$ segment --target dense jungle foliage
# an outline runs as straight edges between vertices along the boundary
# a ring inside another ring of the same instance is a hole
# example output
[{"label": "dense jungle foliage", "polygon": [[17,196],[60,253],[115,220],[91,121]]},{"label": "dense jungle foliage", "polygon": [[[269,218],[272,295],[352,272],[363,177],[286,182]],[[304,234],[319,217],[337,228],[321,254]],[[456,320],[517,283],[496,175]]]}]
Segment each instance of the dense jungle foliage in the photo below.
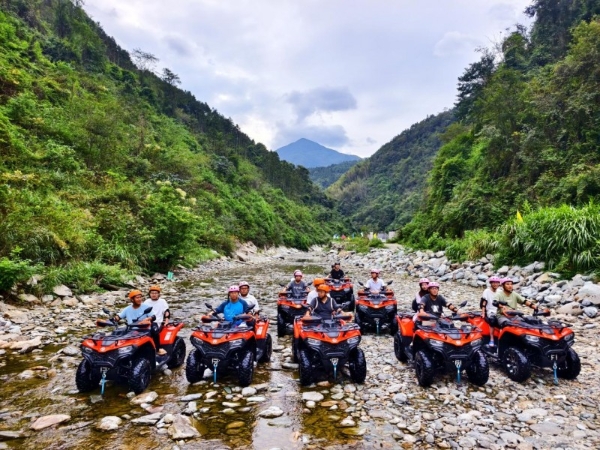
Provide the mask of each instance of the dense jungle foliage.
[{"label": "dense jungle foliage", "polygon": [[[511,261],[539,259],[562,271],[597,270],[600,266],[600,248],[598,242],[599,208],[595,205],[600,195],[600,0],[535,0],[526,12],[536,19],[530,31],[520,27],[506,37],[499,48],[484,50],[481,60],[470,66],[459,79],[457,111],[459,122],[451,126],[445,134],[448,138],[436,156],[429,176],[424,206],[408,225],[401,230],[401,240],[419,247],[446,248],[458,258],[469,256],[473,258],[489,253],[497,253]],[[523,221],[515,218],[517,210],[522,213]]]},{"label": "dense jungle foliage", "polygon": [[335,182],[352,167],[358,163],[358,161],[348,161],[323,167],[308,168],[310,180],[325,189]]},{"label": "dense jungle foliage", "polygon": [[0,222],[0,291],[7,291],[13,284],[41,271],[46,275],[41,287],[45,288],[62,281],[79,290],[93,282],[119,282],[124,272],[167,270],[178,264],[192,264],[217,252],[229,253],[237,241],[252,241],[258,246],[282,244],[302,248],[324,241],[336,231],[337,217],[322,191],[310,182],[307,170],[279,160],[278,155],[248,138],[234,123],[178,87],[179,77],[166,67],[159,76],[152,69],[158,58],[138,49],[131,56],[84,13],[79,0],[0,0]]},{"label": "dense jungle foliage", "polygon": [[418,209],[422,201],[428,173],[432,166],[432,161],[441,145],[440,135],[454,120],[454,111],[447,111],[440,114],[431,116],[407,129],[383,146],[369,158],[358,163],[326,190],[337,201],[336,205],[342,214],[350,218],[355,227],[381,231],[394,230],[408,222]]}]

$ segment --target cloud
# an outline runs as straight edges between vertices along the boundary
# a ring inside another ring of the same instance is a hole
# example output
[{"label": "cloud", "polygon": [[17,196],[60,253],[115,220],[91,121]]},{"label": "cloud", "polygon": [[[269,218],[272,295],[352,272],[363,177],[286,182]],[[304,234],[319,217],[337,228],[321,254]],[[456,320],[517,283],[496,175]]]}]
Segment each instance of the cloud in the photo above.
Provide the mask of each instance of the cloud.
[{"label": "cloud", "polygon": [[186,57],[192,55],[192,50],[187,42],[181,38],[177,36],[173,35],[168,35],[164,39],[169,49],[173,51],[180,56]]},{"label": "cloud", "polygon": [[483,45],[482,41],[472,36],[456,31],[452,31],[444,34],[441,40],[436,43],[434,47],[434,55],[438,57],[446,57],[463,55],[470,52]]},{"label": "cloud", "polygon": [[320,87],[304,92],[294,91],[286,95],[286,101],[291,104],[296,115],[298,122],[301,122],[308,117],[318,112],[330,112],[351,110],[357,108],[357,101],[348,88],[344,87],[336,88]]},{"label": "cloud", "polygon": [[277,132],[273,140],[274,141],[273,150],[277,149],[292,142],[294,142],[301,138],[305,138],[316,142],[325,146],[339,149],[349,143],[349,139],[343,126],[339,125],[308,125],[304,124],[291,126],[279,123]]},{"label": "cloud", "polygon": [[513,5],[505,3],[494,4],[489,10],[487,14],[495,20],[502,22],[512,23],[517,21],[518,15],[516,7]]}]

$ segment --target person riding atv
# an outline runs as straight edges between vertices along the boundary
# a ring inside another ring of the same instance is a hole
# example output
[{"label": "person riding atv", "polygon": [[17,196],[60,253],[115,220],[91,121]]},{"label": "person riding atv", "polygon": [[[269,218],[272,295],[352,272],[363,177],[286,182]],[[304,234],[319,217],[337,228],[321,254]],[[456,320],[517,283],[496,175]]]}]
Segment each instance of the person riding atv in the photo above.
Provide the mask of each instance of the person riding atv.
[{"label": "person riding atv", "polygon": [[294,297],[299,298],[304,296],[308,293],[309,289],[307,283],[303,281],[303,273],[299,270],[295,270],[293,276],[294,274],[294,280],[289,283],[286,287],[286,291],[291,291]]},{"label": "person riding atv", "polygon": [[509,278],[504,278],[500,280],[502,289],[497,292],[494,299],[498,302],[498,309],[496,315],[498,325],[500,326],[508,320],[504,314],[505,309],[510,309],[514,310],[517,309],[518,304],[522,304],[536,310],[537,306],[531,301],[526,299],[519,294],[513,291],[514,287],[513,280]]},{"label": "person riding atv", "polygon": [[235,316],[248,313],[251,308],[245,301],[239,298],[240,288],[236,285],[231,285],[228,290],[228,299],[219,305],[212,313],[214,315],[222,313],[226,322],[233,322]]},{"label": "person riding atv", "polygon": [[332,269],[330,272],[328,276],[328,278],[341,280],[345,278],[345,274],[343,270],[341,270],[340,263],[341,262],[336,262],[332,265]]},{"label": "person riding atv", "polygon": [[317,293],[317,298],[315,298],[309,302],[307,310],[304,317],[310,317],[311,315],[315,315],[324,319],[330,319],[334,313],[341,313],[342,311],[341,307],[337,304],[335,300],[327,295],[330,289],[330,287],[325,284],[321,284],[316,287]]},{"label": "person riding atv", "polygon": [[430,282],[428,285],[428,294],[422,297],[419,306],[419,317],[426,316],[430,314],[440,317],[443,311],[443,307],[446,307],[453,312],[457,313],[457,307],[447,301],[443,296],[439,295],[439,284],[436,282]]}]

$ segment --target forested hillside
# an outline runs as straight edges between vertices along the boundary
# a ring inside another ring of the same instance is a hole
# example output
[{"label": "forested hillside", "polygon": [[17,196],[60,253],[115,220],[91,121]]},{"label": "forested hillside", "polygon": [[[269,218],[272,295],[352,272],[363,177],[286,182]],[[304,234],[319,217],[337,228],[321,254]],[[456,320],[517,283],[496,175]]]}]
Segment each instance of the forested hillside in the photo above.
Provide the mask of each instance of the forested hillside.
[{"label": "forested hillside", "polygon": [[324,167],[317,167],[309,168],[309,176],[312,181],[323,188],[327,188],[336,181],[352,167],[358,163],[358,161],[347,161],[338,164],[334,164]]},{"label": "forested hillside", "polygon": [[[459,81],[459,100],[456,106],[459,123],[451,127],[452,138],[439,150],[430,174],[424,207],[416,218],[402,230],[403,239],[419,246],[445,246],[444,239],[465,236],[465,230],[481,230],[466,233],[466,240],[453,244],[457,253],[466,252],[472,256],[495,251],[512,258],[542,259],[563,270],[586,270],[600,268],[600,246],[597,239],[600,224],[597,203],[600,198],[600,41],[600,0],[555,1],[537,0],[526,10],[535,20],[531,31],[518,26],[498,47],[483,52],[481,60],[468,67]],[[518,209],[524,218],[515,218]]]},{"label": "forested hillside", "polygon": [[308,168],[323,167],[348,161],[359,161],[361,158],[355,155],[345,154],[321,145],[318,143],[304,138],[277,149],[276,151],[280,158],[293,164]]},{"label": "forested hillside", "polygon": [[326,191],[337,201],[337,205],[342,214],[350,218],[356,227],[365,227],[376,230],[393,230],[407,223],[418,209],[422,199],[428,172],[432,166],[432,160],[441,145],[440,135],[454,120],[454,112],[449,111],[429,117],[412,126],[383,146],[369,158],[355,165]]},{"label": "forested hillside", "polygon": [[15,280],[39,270],[46,274],[44,283],[69,282],[75,289],[88,281],[120,277],[124,270],[166,270],[180,263],[192,263],[207,256],[210,248],[227,254],[236,242],[250,240],[259,246],[279,244],[305,248],[332,235],[336,217],[323,193],[309,181],[308,171],[279,160],[278,155],[248,138],[234,123],[178,87],[179,77],[167,68],[156,71],[157,56],[138,49],[130,55],[85,14],[78,0],[0,0],[0,222],[0,291],[8,291]]}]

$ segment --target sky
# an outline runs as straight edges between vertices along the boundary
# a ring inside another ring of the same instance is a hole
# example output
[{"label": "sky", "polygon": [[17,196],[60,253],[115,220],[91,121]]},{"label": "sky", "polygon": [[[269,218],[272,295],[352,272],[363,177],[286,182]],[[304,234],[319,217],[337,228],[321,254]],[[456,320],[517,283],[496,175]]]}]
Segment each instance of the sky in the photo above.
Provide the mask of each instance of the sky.
[{"label": "sky", "polygon": [[469,65],[481,58],[477,49],[495,46],[518,23],[527,25],[531,22],[523,13],[530,0],[128,0],[85,0],[85,11],[126,50],[140,49],[159,58],[156,71],[168,68],[180,77],[182,88],[235,122],[251,138],[274,150],[304,137],[344,153],[367,157],[413,124],[452,107],[456,100],[457,79]]}]

